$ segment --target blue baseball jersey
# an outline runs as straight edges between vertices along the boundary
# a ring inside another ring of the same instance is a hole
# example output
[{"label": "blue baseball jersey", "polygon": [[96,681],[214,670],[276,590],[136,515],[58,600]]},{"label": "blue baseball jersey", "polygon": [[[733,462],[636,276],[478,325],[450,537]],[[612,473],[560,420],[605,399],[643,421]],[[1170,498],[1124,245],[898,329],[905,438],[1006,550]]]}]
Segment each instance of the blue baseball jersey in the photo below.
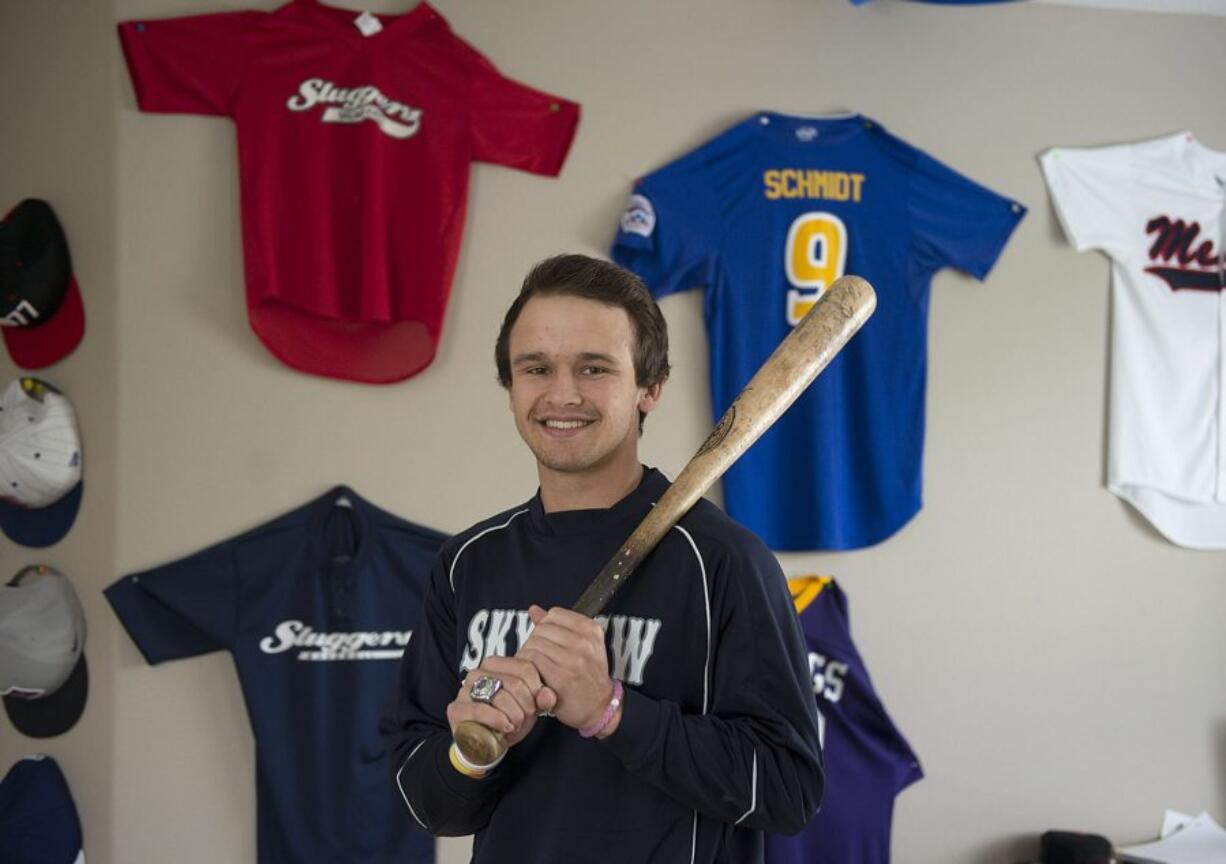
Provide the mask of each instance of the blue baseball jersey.
[{"label": "blue baseball jersey", "polygon": [[434,860],[433,839],[404,820],[388,787],[389,766],[377,729],[378,716],[420,613],[432,563],[446,537],[376,508],[345,487],[339,487],[311,503],[244,534],[173,563],[123,577],[105,590],[109,602],[147,661],[152,664],[222,650],[232,653],[256,742],[258,860],[267,864],[425,864]]},{"label": "blue baseball jersey", "polygon": [[788,580],[807,646],[812,685],[821,720],[822,749],[827,775],[826,794],[822,808],[801,833],[791,836],[767,835],[766,864],[885,864],[889,863],[893,808],[896,795],[923,776],[918,759],[885,710],[874,689],[867,670],[851,638],[846,596],[830,577],[807,576]]},{"label": "blue baseball jersey", "polygon": [[932,275],[949,266],[983,279],[988,273],[1026,208],[971,181],[859,115],[815,120],[767,113],[755,115],[638,182],[621,220],[611,257],[640,275],[658,298],[693,287],[702,287],[710,354],[710,383],[715,417],[720,416],[767,357],[833,281],[848,272],[869,279],[879,296],[876,312],[825,372],[723,477],[726,511],[777,550],[851,549],[882,541],[904,525],[920,508],[929,295]]}]

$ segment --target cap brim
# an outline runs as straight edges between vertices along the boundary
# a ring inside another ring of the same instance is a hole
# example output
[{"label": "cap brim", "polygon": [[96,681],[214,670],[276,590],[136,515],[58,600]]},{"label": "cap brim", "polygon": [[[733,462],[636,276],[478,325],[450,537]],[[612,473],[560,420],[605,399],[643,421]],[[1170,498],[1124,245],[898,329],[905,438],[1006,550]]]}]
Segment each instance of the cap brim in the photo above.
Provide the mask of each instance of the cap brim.
[{"label": "cap brim", "polygon": [[29,547],[41,548],[52,545],[62,539],[72,527],[78,512],[82,495],[83,481],[79,481],[68,493],[50,506],[38,508],[27,508],[8,501],[0,500],[0,530],[14,542]]},{"label": "cap brim", "polygon": [[14,727],[26,736],[37,738],[49,738],[63,734],[71,729],[83,714],[88,694],[88,673],[85,655],[83,651],[74,670],[62,686],[50,695],[35,699],[28,699],[11,696],[4,697],[5,708]]},{"label": "cap brim", "polygon": [[6,326],[0,329],[11,357],[16,364],[27,369],[40,369],[55,363],[72,352],[83,338],[85,323],[83,304],[75,276],[70,276],[68,288],[61,305],[52,316],[39,324],[27,326]]}]

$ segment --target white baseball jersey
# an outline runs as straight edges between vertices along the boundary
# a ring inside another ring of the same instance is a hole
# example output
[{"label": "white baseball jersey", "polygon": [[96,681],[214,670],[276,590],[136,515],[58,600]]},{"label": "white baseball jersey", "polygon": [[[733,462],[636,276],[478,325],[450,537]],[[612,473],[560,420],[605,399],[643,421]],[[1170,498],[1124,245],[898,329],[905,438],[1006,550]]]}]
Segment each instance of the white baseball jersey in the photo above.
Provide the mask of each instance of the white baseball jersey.
[{"label": "white baseball jersey", "polygon": [[1150,141],[1091,149],[1052,148],[1040,160],[1063,228],[1077,250],[1100,249],[1111,258],[1113,283],[1108,483],[1110,490],[1129,502],[1172,542],[1192,548],[1226,549],[1226,407],[1221,396],[1226,373],[1226,318],[1221,249],[1226,183],[1226,154],[1208,150],[1187,131]]}]

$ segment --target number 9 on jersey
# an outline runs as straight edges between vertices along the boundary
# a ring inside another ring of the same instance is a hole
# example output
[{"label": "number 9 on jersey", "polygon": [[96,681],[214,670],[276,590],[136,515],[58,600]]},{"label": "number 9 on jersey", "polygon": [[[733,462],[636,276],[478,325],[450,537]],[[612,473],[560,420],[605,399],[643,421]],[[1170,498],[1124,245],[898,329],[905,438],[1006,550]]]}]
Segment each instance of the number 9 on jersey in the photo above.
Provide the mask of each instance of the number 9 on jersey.
[{"label": "number 9 on jersey", "polygon": [[784,253],[787,279],[791,286],[787,293],[787,318],[789,325],[796,326],[830,284],[843,275],[847,249],[847,234],[845,225],[837,216],[826,212],[808,212],[797,217],[789,228]]}]

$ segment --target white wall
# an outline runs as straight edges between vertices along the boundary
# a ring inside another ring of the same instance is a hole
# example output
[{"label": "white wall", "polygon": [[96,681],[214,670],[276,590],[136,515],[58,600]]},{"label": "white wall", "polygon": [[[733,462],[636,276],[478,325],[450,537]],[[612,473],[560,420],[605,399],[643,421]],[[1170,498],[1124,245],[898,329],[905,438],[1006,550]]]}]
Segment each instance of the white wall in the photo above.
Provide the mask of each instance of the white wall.
[{"label": "white wall", "polygon": [[[848,591],[857,641],[889,709],[922,758],[928,776],[898,800],[894,859],[905,864],[1022,861],[1046,827],[1081,827],[1127,842],[1153,835],[1166,805],[1226,818],[1226,555],[1174,548],[1104,488],[1109,268],[1100,256],[1075,254],[1059,233],[1034,156],[1047,146],[1123,142],[1191,127],[1207,145],[1226,150],[1226,118],[1219,109],[1226,23],[1215,17],[1099,11],[1026,3],[960,9],[880,0],[858,9],[841,0],[709,0],[437,2],[456,30],[513,77],[582,101],[585,118],[562,178],[553,181],[487,165],[475,166],[469,221],[440,355],[424,374],[401,384],[376,388],[306,377],[277,364],[245,325],[233,126],[226,119],[138,114],[113,32],[114,21],[247,6],[184,0],[0,4],[0,207],[29,194],[51,199],[67,227],[88,310],[87,340],[75,355],[45,373],[75,399],[86,435],[86,503],[71,535],[43,555],[2,543],[3,572],[40,559],[61,565],[81,590],[90,622],[91,705],[81,723],[63,738],[34,743],[0,721],[0,767],[37,748],[61,759],[83,815],[90,863],[254,861],[253,744],[231,662],[224,655],[147,668],[99,594],[118,574],[176,558],[266,520],[342,481],[404,517],[452,532],[532,494],[535,473],[493,381],[492,344],[501,315],[530,264],[554,251],[604,251],[632,180],[760,107],[802,113],[857,109],[961,171],[1032,208],[986,285],[946,272],[935,280],[932,305],[925,510],[880,547],[852,553],[784,556],[788,573],[833,572]],[[676,373],[643,442],[646,461],[676,472],[711,426],[699,296],[694,292],[665,300]],[[445,841],[442,862],[466,861],[467,841]],[[403,9],[407,0],[378,0],[376,11]]]}]

